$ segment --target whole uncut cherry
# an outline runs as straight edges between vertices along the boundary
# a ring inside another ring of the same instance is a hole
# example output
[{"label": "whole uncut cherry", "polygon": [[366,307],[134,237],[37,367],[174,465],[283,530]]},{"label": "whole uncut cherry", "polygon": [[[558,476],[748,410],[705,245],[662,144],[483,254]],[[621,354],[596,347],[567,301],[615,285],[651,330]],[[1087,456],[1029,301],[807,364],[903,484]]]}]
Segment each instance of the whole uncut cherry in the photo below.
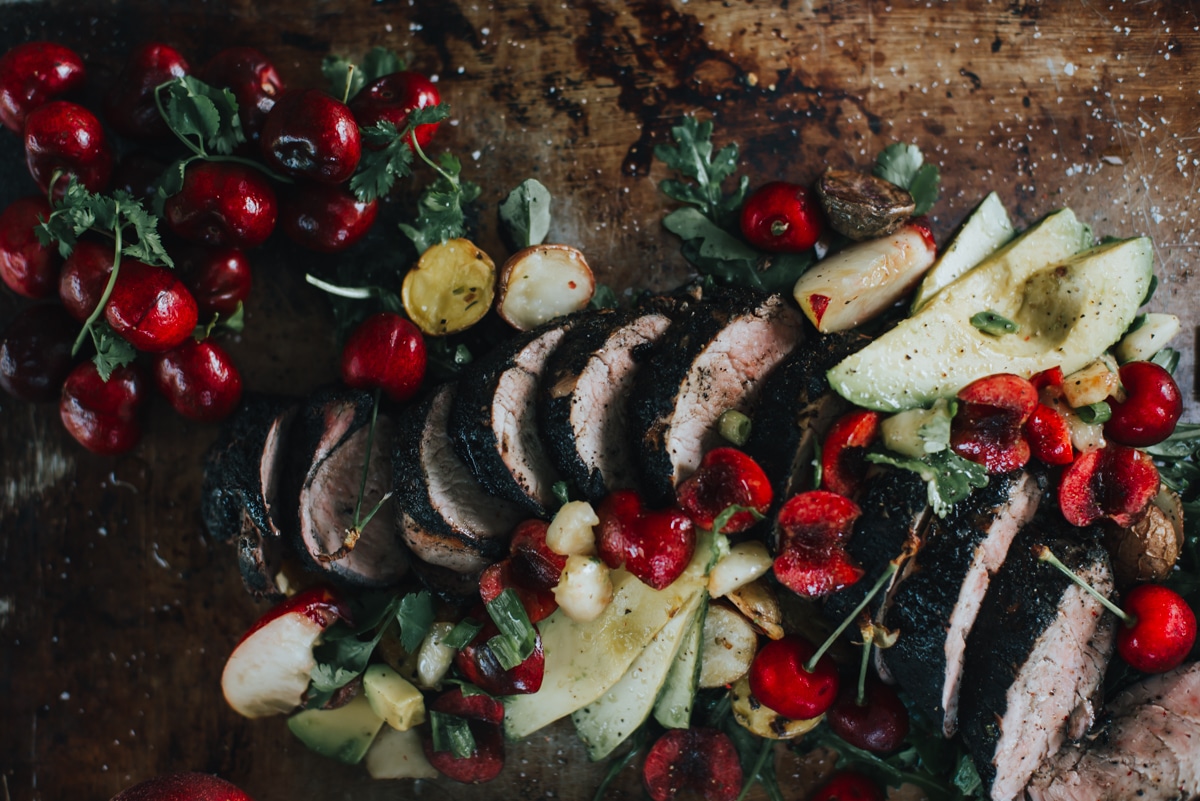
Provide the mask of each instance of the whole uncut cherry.
[{"label": "whole uncut cherry", "polygon": [[159,355],[153,362],[152,374],[156,387],[177,413],[186,418],[202,422],[222,421],[232,413],[240,401],[243,389],[242,377],[230,355],[218,344],[209,338],[199,342],[189,337],[180,345]]},{"label": "whole uncut cherry", "polygon": [[134,366],[122,366],[114,369],[106,382],[102,379],[94,363],[89,360],[75,367],[64,382],[60,404],[60,416],[67,431],[88,450],[101,455],[114,455],[126,452],[136,445],[142,433],[138,413],[144,399],[143,379]]},{"label": "whole uncut cherry", "polygon": [[266,117],[273,107],[278,97],[283,94],[285,86],[275,66],[264,54],[254,48],[238,46],[225,49],[217,53],[197,71],[197,76],[206,83],[219,87],[230,88],[238,102],[239,116],[247,139],[254,142],[258,139]]},{"label": "whole uncut cherry", "polygon": [[29,112],[55,97],[82,88],[86,78],[86,68],[80,56],[65,46],[53,42],[35,41],[16,46],[0,57],[0,123],[17,134],[23,133],[25,119]]},{"label": "whole uncut cherry", "polygon": [[849,770],[844,770],[836,773],[810,797],[808,801],[884,801],[885,796],[878,784],[863,774]]},{"label": "whole uncut cherry", "polygon": [[819,201],[807,187],[776,180],[760,187],[745,200],[740,216],[740,228],[747,241],[756,247],[771,252],[801,252],[813,247],[822,234],[825,224]]},{"label": "whole uncut cherry", "polygon": [[33,402],[49,401],[59,397],[63,383],[72,368],[71,350],[80,326],[59,304],[37,304],[24,309],[8,325],[0,336],[0,388],[17,398]]},{"label": "whole uncut cherry", "polygon": [[58,292],[64,307],[79,322],[85,322],[95,309],[101,298],[112,271],[114,254],[112,246],[92,240],[82,240],[77,242],[71,254],[65,261],[59,275]]},{"label": "whole uncut cherry", "polygon": [[1148,673],[1158,673],[1170,670],[1180,665],[1190,652],[1196,638],[1197,622],[1193,611],[1178,593],[1162,585],[1144,584],[1136,587],[1125,596],[1123,607],[1126,617],[1117,633],[1117,650],[1123,660],[1136,669]]},{"label": "whole uncut cherry", "polygon": [[52,101],[33,110],[27,115],[24,128],[24,140],[27,166],[34,179],[44,191],[50,191],[50,182],[58,176],[54,191],[55,196],[61,196],[67,185],[67,177],[73,175],[88,191],[101,192],[107,189],[113,172],[114,160],[112,151],[100,122],[92,112],[80,105],[66,101]]},{"label": "whole uncut cherry", "polygon": [[426,352],[424,340],[418,328],[407,320],[392,312],[380,312],[368,318],[358,325],[348,338],[343,348],[341,362],[341,377],[348,386],[357,389],[381,388],[388,397],[399,402],[407,400],[417,393],[425,374]]},{"label": "whole uncut cherry", "polygon": [[[436,85],[427,77],[419,73],[410,71],[401,71],[380,77],[362,89],[351,101],[350,108],[361,128],[370,128],[383,121],[390,122],[399,130],[403,130],[412,109],[439,105],[441,101]],[[427,123],[416,127],[412,136],[421,148],[425,148],[432,139],[439,123]]]},{"label": "whole uncut cherry", "polygon": [[1119,367],[1119,377],[1126,394],[1125,400],[1107,399],[1112,415],[1104,427],[1104,434],[1112,441],[1135,447],[1147,447],[1166,440],[1174,431],[1183,410],[1182,394],[1170,373],[1158,364],[1146,361],[1131,361]]},{"label": "whole uncut cherry", "polygon": [[104,109],[106,119],[119,134],[135,138],[149,138],[168,135],[169,130],[158,109],[155,96],[156,87],[175,78],[183,77],[190,72],[190,67],[184,56],[174,48],[162,42],[148,42],[138,47],[131,53],[106,98]]},{"label": "whole uncut cherry", "polygon": [[837,698],[826,714],[826,719],[834,733],[853,746],[877,754],[888,754],[899,748],[906,739],[909,729],[909,716],[907,708],[894,688],[874,678],[868,678],[864,685],[863,698],[859,698],[857,682],[842,682]]},{"label": "whole uncut cherry", "polygon": [[167,774],[149,779],[122,791],[112,798],[111,801],[253,801],[250,796],[235,785],[214,775],[192,772]]},{"label": "whole uncut cherry", "polygon": [[357,167],[361,154],[361,140],[357,122],[347,106],[324,92],[312,89],[285,93],[275,104],[264,123],[260,139],[264,159],[268,165],[289,175],[328,184],[339,184],[349,179]]},{"label": "whole uncut cherry", "polygon": [[779,714],[794,720],[804,720],[814,718],[826,712],[838,696],[839,678],[836,666],[826,653],[813,666],[806,665],[816,653],[816,648],[804,638],[794,635],[787,635],[781,639],[768,641],[757,653],[751,665],[748,675],[751,691],[756,699]]},{"label": "whole uncut cherry", "polygon": [[364,202],[341,186],[308,184],[285,193],[280,201],[279,224],[287,236],[301,246],[317,252],[330,254],[344,251],[362,239],[369,231],[377,216],[378,202],[374,200]]},{"label": "whole uncut cherry", "polygon": [[227,246],[242,249],[257,247],[267,240],[275,226],[277,214],[277,203],[274,190],[265,175],[254,168],[231,162],[194,162],[187,167],[181,190],[165,200],[164,211],[168,226],[179,236],[189,241],[214,246]]},{"label": "whole uncut cherry", "polygon": [[235,313],[240,303],[244,303],[252,289],[253,279],[249,260],[241,250],[230,247],[210,247],[202,245],[191,245],[173,249],[172,255],[181,278],[196,300],[201,319],[210,319],[214,314],[227,318]]},{"label": "whole uncut cherry", "polygon": [[35,232],[39,223],[48,219],[52,211],[48,200],[41,196],[27,196],[14,201],[0,213],[0,278],[13,291],[28,298],[43,299],[55,293],[63,260],[55,245],[42,245]]},{"label": "whole uncut cherry", "polygon": [[157,266],[134,261],[122,262],[114,288],[104,311],[105,318],[115,331],[139,350],[157,353],[170,350],[181,344],[192,335],[198,321],[198,312],[195,300],[173,271]]}]

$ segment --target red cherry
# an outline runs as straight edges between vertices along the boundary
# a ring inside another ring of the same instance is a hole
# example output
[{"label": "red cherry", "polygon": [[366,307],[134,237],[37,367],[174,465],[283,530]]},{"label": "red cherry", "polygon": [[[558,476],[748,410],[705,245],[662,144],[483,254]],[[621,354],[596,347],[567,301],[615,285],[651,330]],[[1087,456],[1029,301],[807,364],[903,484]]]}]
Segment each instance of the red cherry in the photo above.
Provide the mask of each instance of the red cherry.
[{"label": "red cherry", "polygon": [[169,130],[158,109],[155,96],[155,88],[170,80],[187,75],[191,68],[181,53],[167,44],[150,41],[140,46],[131,53],[121,72],[115,80],[105,102],[105,115],[109,123],[122,135],[138,138],[147,138],[167,135]]},{"label": "red cherry", "polygon": [[98,304],[112,272],[114,253],[112,246],[89,240],[77,242],[71,254],[66,260],[59,276],[59,296],[67,311],[81,323],[88,319]]},{"label": "red cherry", "polygon": [[1110,397],[1108,401],[1112,414],[1104,427],[1104,434],[1112,441],[1135,447],[1146,447],[1163,441],[1172,434],[1182,413],[1183,406],[1182,395],[1178,386],[1169,372],[1153,362],[1133,361],[1119,367],[1120,381],[1126,392],[1126,398],[1123,402]]},{"label": "red cherry", "polygon": [[644,510],[640,496],[634,490],[619,490],[606,497],[596,511],[599,521],[598,554],[611,569],[623,565],[634,576],[656,590],[662,590],[680,576],[691,560],[695,547],[695,529],[692,520],[680,510],[672,508],[654,511]]},{"label": "red cherry", "polygon": [[425,374],[426,352],[424,340],[419,330],[411,322],[391,312],[380,312],[364,320],[349,336],[343,348],[341,360],[341,373],[343,381],[349,386],[356,389],[381,388],[388,397],[399,402],[407,400],[417,393]]},{"label": "red cherry", "polygon": [[[392,122],[399,132],[403,130],[412,109],[439,105],[440,95],[435,84],[425,76],[415,72],[402,71],[383,76],[365,87],[351,100],[350,107],[361,128],[370,128],[382,121]],[[439,123],[429,123],[418,126],[412,134],[418,145],[423,148],[428,145],[437,129]]]},{"label": "red cherry", "polygon": [[1196,639],[1196,619],[1192,610],[1179,594],[1162,585],[1144,584],[1136,587],[1125,596],[1123,608],[1131,620],[1119,627],[1117,634],[1117,651],[1131,667],[1146,673],[1158,673],[1167,671],[1179,666],[1189,654]]},{"label": "red cherry", "polygon": [[34,233],[40,222],[47,220],[52,212],[49,202],[43,196],[28,196],[16,200],[0,212],[0,278],[13,291],[28,298],[39,299],[46,298],[55,292],[63,260],[55,245],[43,245]]},{"label": "red cherry", "polygon": [[880,417],[878,411],[856,410],[845,414],[834,423],[827,434],[821,451],[822,487],[850,498],[856,496],[864,480],[869,465],[865,458],[865,450],[879,437]]},{"label": "red cherry", "polygon": [[884,801],[885,796],[879,786],[865,775],[853,771],[846,770],[836,773],[811,796],[809,801]]},{"label": "red cherry", "polygon": [[236,163],[203,161],[190,164],[187,168],[181,190],[165,200],[164,211],[168,226],[179,236],[189,241],[215,246],[227,246],[242,249],[257,247],[267,240],[275,225],[277,214],[276,196],[269,181],[259,170]]},{"label": "red cherry", "polygon": [[219,52],[198,70],[197,75],[204,82],[214,86],[230,88],[238,104],[239,114],[246,137],[251,141],[257,140],[266,117],[286,88],[275,67],[266,56],[256,49],[248,47],[230,47]]},{"label": "red cherry", "polygon": [[229,416],[240,402],[243,387],[240,373],[227,352],[216,343],[208,339],[198,342],[189,337],[180,345],[160,355],[153,362],[153,376],[156,387],[178,413],[188,419],[204,422],[219,421]]},{"label": "red cherry", "polygon": [[1064,380],[1063,370],[1059,365],[1032,375],[1029,380],[1036,390],[1040,391],[1049,387],[1061,387]]},{"label": "red cherry", "polygon": [[1075,458],[1071,438],[1070,429],[1065,417],[1054,408],[1039,402],[1024,425],[1024,433],[1030,447],[1032,456],[1045,464],[1054,465],[1070,464]]},{"label": "red cherry", "polygon": [[793,545],[788,547],[774,559],[772,570],[779,582],[803,598],[821,598],[855,584],[864,574],[862,567],[840,547],[821,549]]},{"label": "red cherry", "polygon": [[906,738],[909,730],[909,716],[907,708],[894,688],[874,678],[868,678],[865,684],[863,704],[858,702],[858,688],[855,682],[842,684],[836,700],[826,714],[826,719],[834,733],[853,746],[877,754],[888,754],[899,748]]},{"label": "red cherry", "polygon": [[647,792],[654,801],[666,801],[687,790],[698,793],[707,801],[736,801],[743,784],[743,774],[736,748],[729,736],[713,728],[694,727],[686,729],[672,729],[661,735],[648,752],[643,767],[643,779]]},{"label": "red cherry", "polygon": [[4,330],[0,338],[0,387],[14,397],[31,402],[49,401],[59,397],[64,382],[72,367],[71,350],[80,327],[61,306],[54,304],[39,304],[25,308]]},{"label": "red cherry", "polygon": [[94,363],[89,361],[80,364],[69,374],[63,386],[60,408],[60,417],[68,432],[87,449],[100,455],[114,455],[126,452],[135,446],[140,438],[141,430],[137,415],[144,398],[141,375],[131,365],[114,369],[107,382],[101,378]]},{"label": "red cherry", "polygon": [[751,691],[756,699],[779,714],[794,720],[804,720],[814,718],[826,712],[836,699],[839,688],[839,677],[836,667],[827,654],[821,656],[810,673],[805,664],[816,653],[816,648],[806,640],[796,635],[787,635],[781,639],[768,641],[756,654],[748,674]]},{"label": "red cherry", "polygon": [[174,272],[165,268],[134,261],[122,262],[113,291],[104,310],[105,319],[117,333],[139,350],[151,352],[163,352],[176,347],[192,335],[198,321],[198,312],[195,300]]},{"label": "red cherry", "polygon": [[347,599],[339,589],[322,584],[318,584],[305,589],[270,608],[249,627],[238,641],[238,645],[247,640],[255,633],[273,621],[290,614],[297,613],[310,620],[323,630],[340,620],[353,624],[353,617]]},{"label": "red cherry", "polygon": [[279,223],[284,232],[297,244],[320,253],[337,253],[345,250],[358,242],[369,232],[377,216],[378,201],[364,202],[342,187],[314,184],[297,187],[284,195],[280,202]]},{"label": "red cherry", "polygon": [[88,110],[82,106],[65,101],[52,101],[33,110],[27,115],[24,130],[24,139],[27,165],[33,178],[44,191],[50,191],[50,181],[58,177],[54,190],[55,197],[60,197],[67,187],[67,177],[72,175],[89,191],[98,193],[107,190],[113,171],[114,157],[99,120]]},{"label": "red cherry", "polygon": [[[706,453],[698,470],[676,488],[676,497],[679,505],[701,529],[711,530],[717,517],[729,506],[735,505],[753,508],[761,515],[766,515],[773,498],[773,491],[769,480],[760,466],[748,455],[734,448],[718,447]],[[722,533],[730,534],[745,531],[758,521],[750,511],[735,513],[725,524]]]},{"label": "red cherry", "polygon": [[816,490],[796,495],[784,504],[776,518],[779,535],[779,553],[773,563],[773,573],[780,583],[804,598],[819,598],[856,583],[865,572],[857,562],[845,552],[844,545],[861,510],[854,502],[842,495],[824,490]]},{"label": "red cherry", "polygon": [[539,519],[531,519],[522,522],[514,530],[510,544],[511,568],[514,580],[523,586],[539,592],[548,592],[558,585],[568,557],[556,553],[548,547],[546,539],[548,523]]},{"label": "red cherry", "polygon": [[34,41],[16,46],[0,57],[0,123],[17,134],[23,133],[25,120],[29,112],[45,104],[50,98],[73,91],[83,86],[86,76],[84,61],[72,50],[54,42]]},{"label": "red cherry", "polygon": [[438,771],[452,780],[464,783],[482,783],[495,779],[503,769],[505,758],[505,747],[500,725],[505,711],[501,702],[484,695],[463,696],[461,688],[457,687],[438,696],[428,705],[431,711],[452,715],[466,719],[475,743],[475,750],[468,757],[458,757],[449,751],[434,751],[430,734],[422,733],[423,749],[430,762]]},{"label": "red cherry", "polygon": [[520,601],[531,623],[536,623],[546,618],[556,610],[558,605],[554,595],[549,589],[541,589],[526,586],[519,582],[513,568],[514,557],[509,557],[486,568],[480,576],[480,596],[485,604],[492,602],[506,589],[512,589]]},{"label": "red cherry", "polygon": [[226,319],[236,312],[239,305],[249,297],[253,282],[249,261],[241,250],[230,247],[208,247],[200,245],[192,245],[173,253],[177,271],[195,298],[201,319],[210,319],[215,313]]},{"label": "red cherry", "polygon": [[327,184],[339,184],[349,179],[357,167],[361,154],[361,142],[357,122],[347,106],[324,92],[312,89],[285,93],[275,104],[264,123],[260,140],[264,159],[269,166],[291,175]]},{"label": "red cherry", "polygon": [[1014,374],[996,374],[975,380],[959,391],[958,396],[961,405],[951,424],[951,446],[957,454],[971,461],[984,465],[991,474],[1006,472],[1025,466],[1032,452],[1021,430],[1038,403],[1038,393],[1030,381]]},{"label": "red cherry", "polygon": [[536,634],[534,650],[524,661],[510,669],[505,669],[496,657],[488,641],[500,633],[494,622],[489,620],[471,642],[460,650],[455,657],[455,664],[466,680],[493,696],[501,696],[536,693],[540,688],[544,677],[545,663],[540,633]]},{"label": "red cherry", "polygon": [[1085,526],[1102,518],[1112,519],[1118,526],[1128,527],[1159,491],[1160,477],[1152,459],[1147,453],[1117,444],[1110,444],[1103,449],[1082,454],[1062,474],[1058,492],[1060,509],[1068,522],[1076,526]]},{"label": "red cherry", "polygon": [[751,245],[770,252],[801,252],[813,247],[823,232],[824,222],[819,203],[807,187],[780,181],[775,181],[762,186],[747,198],[741,212],[740,225],[743,236]]},{"label": "red cherry", "polygon": [[213,775],[198,773],[174,773],[151,778],[124,790],[113,797],[110,801],[253,801],[250,796],[231,783]]}]

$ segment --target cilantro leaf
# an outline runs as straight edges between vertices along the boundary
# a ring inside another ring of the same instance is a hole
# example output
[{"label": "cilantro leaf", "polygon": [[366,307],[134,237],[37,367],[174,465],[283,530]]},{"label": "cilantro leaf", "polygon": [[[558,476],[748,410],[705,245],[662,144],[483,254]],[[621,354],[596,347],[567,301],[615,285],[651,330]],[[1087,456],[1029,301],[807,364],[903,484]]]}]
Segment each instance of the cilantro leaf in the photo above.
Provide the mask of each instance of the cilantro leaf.
[{"label": "cilantro leaf", "polygon": [[985,467],[960,456],[949,448],[928,454],[922,458],[907,458],[886,453],[873,452],[866,455],[867,460],[873,463],[890,465],[918,473],[927,483],[928,500],[935,513],[940,517],[945,517],[956,503],[969,495],[973,488],[980,488],[987,485],[988,479]]},{"label": "cilantro leaf", "polygon": [[589,308],[594,309],[615,309],[620,305],[616,294],[612,288],[606,284],[601,283],[597,283],[595,287],[593,295],[589,303]]},{"label": "cilantro leaf", "polygon": [[811,252],[795,254],[763,254],[748,245],[701,213],[695,208],[687,206],[675,210],[664,218],[664,226],[685,241],[681,249],[685,258],[704,275],[712,276],[728,284],[774,292],[789,291],[801,273],[811,265],[813,258]]},{"label": "cilantro leaf", "polygon": [[173,132],[198,154],[216,153],[223,155],[230,155],[237,146],[246,142],[239,115],[237,100],[230,89],[211,86],[189,74],[175,79],[165,85],[166,100],[161,104],[166,122]]},{"label": "cilantro leaf", "polygon": [[463,207],[478,198],[481,189],[476,184],[460,180],[461,162],[451,154],[443,153],[439,160],[439,176],[422,193],[418,201],[418,216],[414,225],[400,224],[400,228],[412,241],[418,252],[422,253],[432,245],[449,239],[463,236],[465,216]]},{"label": "cilantro leaf", "polygon": [[530,178],[511,191],[499,207],[500,218],[513,242],[517,248],[524,248],[543,243],[548,233],[551,220],[550,208],[551,198],[549,190],[536,179]]},{"label": "cilantro leaf", "polygon": [[91,326],[91,331],[96,352],[93,359],[100,377],[106,383],[114,370],[118,367],[128,365],[135,360],[137,353],[135,347],[121,337],[104,321],[100,320]]},{"label": "cilantro leaf", "polygon": [[397,179],[411,175],[413,159],[413,133],[418,125],[441,122],[449,116],[449,107],[445,104],[414,109],[409,112],[402,130],[390,121],[382,121],[360,131],[365,148],[358,167],[350,182],[350,189],[361,201],[368,202],[383,196],[390,192]]},{"label": "cilantro leaf", "polygon": [[937,200],[939,192],[940,172],[935,165],[924,163],[924,155],[917,146],[904,143],[894,143],[883,150],[878,156],[874,174],[908,191],[912,196],[916,205],[915,215],[927,214]]},{"label": "cilantro leaf", "polygon": [[434,616],[431,595],[423,590],[403,596],[395,615],[400,628],[400,637],[403,648],[410,654],[418,651],[432,624]]},{"label": "cilantro leaf", "polygon": [[340,97],[347,103],[367,85],[384,76],[403,71],[406,63],[392,50],[382,47],[374,47],[363,56],[361,64],[355,64],[349,57],[329,55],[324,58],[321,67],[322,73],[329,83],[330,93],[335,97]]}]

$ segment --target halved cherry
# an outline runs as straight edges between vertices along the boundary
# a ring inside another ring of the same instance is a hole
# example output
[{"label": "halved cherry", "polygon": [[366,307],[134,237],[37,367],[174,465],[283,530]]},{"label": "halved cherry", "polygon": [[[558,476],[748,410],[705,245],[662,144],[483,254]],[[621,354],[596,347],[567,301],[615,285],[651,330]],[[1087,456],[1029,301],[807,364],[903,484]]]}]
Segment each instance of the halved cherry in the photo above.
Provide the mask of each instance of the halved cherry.
[{"label": "halved cherry", "polygon": [[865,410],[856,410],[847,413],[837,420],[826,435],[821,453],[822,487],[848,497],[854,497],[859,491],[869,465],[865,459],[865,450],[878,439],[880,428],[880,416],[878,412]]},{"label": "halved cherry", "polygon": [[855,502],[842,495],[824,489],[797,494],[785,504],[777,516],[777,529],[779,533],[779,554],[773,563],[773,573],[782,584],[803,597],[810,598],[822,597],[857,582],[863,576],[863,569],[844,551],[844,543],[861,511]]},{"label": "halved cherry", "polygon": [[1039,402],[1024,425],[1024,434],[1029,444],[1032,456],[1045,464],[1054,465],[1063,465],[1071,463],[1074,457],[1070,428],[1064,416],[1054,408]]},{"label": "halved cherry", "polygon": [[1112,441],[1135,447],[1146,447],[1163,441],[1172,434],[1182,413],[1183,405],[1182,394],[1170,373],[1158,364],[1146,361],[1131,361],[1119,367],[1119,377],[1126,394],[1124,401],[1111,397],[1107,400],[1113,414],[1104,427],[1104,433]]},{"label": "halved cherry", "polygon": [[430,734],[422,734],[423,749],[432,766],[452,780],[464,783],[482,783],[493,779],[504,769],[505,747],[500,725],[503,719],[504,709],[500,702],[485,695],[464,696],[459,686],[436,697],[428,704],[431,711],[458,717],[466,720],[474,741],[475,749],[469,756],[459,757],[448,751],[435,751]]},{"label": "halved cherry", "polygon": [[647,792],[654,801],[665,801],[686,790],[698,793],[707,801],[733,801],[738,798],[743,782],[743,773],[736,748],[729,736],[713,728],[693,727],[686,729],[671,729],[658,738],[647,754],[643,767],[643,779]]},{"label": "halved cherry", "polygon": [[967,385],[957,394],[961,405],[951,424],[951,446],[959,456],[984,465],[991,474],[1012,471],[1026,464],[1031,454],[1030,447],[1021,430],[1038,403],[1038,393],[1030,381],[1014,374],[1001,373],[981,378]]},{"label": "halved cherry", "polygon": [[556,610],[558,605],[551,590],[541,590],[522,584],[517,577],[514,567],[514,557],[511,556],[487,567],[480,576],[480,595],[485,604],[490,603],[506,589],[511,589],[515,592],[531,623],[536,623],[546,618]]},{"label": "halved cherry", "polygon": [[772,569],[778,581],[801,597],[810,599],[821,598],[855,584],[864,574],[863,568],[840,547],[821,549],[792,544],[775,558]]},{"label": "halved cherry", "polygon": [[752,693],[760,702],[781,715],[796,720],[807,720],[825,713],[837,698],[840,682],[837,668],[827,654],[822,654],[813,665],[807,664],[818,651],[809,641],[796,635],[787,635],[781,639],[768,641],[757,653],[751,665],[748,677]]},{"label": "halved cherry", "polygon": [[1103,449],[1082,454],[1063,473],[1058,492],[1060,509],[1068,522],[1076,526],[1086,526],[1102,518],[1109,518],[1119,526],[1128,527],[1159,491],[1160,477],[1152,458],[1146,453],[1112,442]]},{"label": "halved cherry", "polygon": [[490,619],[471,641],[455,655],[455,664],[465,679],[493,696],[502,696],[535,693],[540,689],[544,677],[545,661],[540,633],[537,633],[533,652],[522,662],[511,668],[505,669],[487,642],[500,633],[495,623]]},{"label": "halved cherry", "polygon": [[597,510],[599,521],[598,551],[602,560],[612,569],[624,565],[629,572],[654,589],[662,590],[680,576],[690,561],[695,549],[695,528],[691,518],[678,509],[673,508],[651,511],[644,509],[638,492],[631,490],[618,490],[605,498]]},{"label": "halved cherry", "polygon": [[[731,505],[753,508],[760,516],[768,512],[773,496],[772,487],[765,473],[753,458],[736,448],[718,447],[706,453],[698,469],[676,488],[678,506],[701,528],[711,530],[717,517]],[[742,511],[734,514],[722,527],[723,533],[730,534],[743,531],[754,525],[758,518],[750,511]]]},{"label": "halved cherry", "polygon": [[849,770],[844,770],[836,773],[811,796],[809,801],[884,801],[885,797],[883,791],[878,784],[864,774]]},{"label": "halved cherry", "polygon": [[548,592],[558,585],[568,557],[556,553],[548,547],[546,537],[549,523],[539,519],[530,519],[519,524],[513,532],[510,548],[511,569],[514,580],[523,586],[538,592]]},{"label": "halved cherry", "polygon": [[1030,377],[1030,382],[1036,390],[1040,391],[1045,388],[1050,387],[1061,387],[1064,380],[1064,374],[1061,366],[1055,366],[1039,372]]}]

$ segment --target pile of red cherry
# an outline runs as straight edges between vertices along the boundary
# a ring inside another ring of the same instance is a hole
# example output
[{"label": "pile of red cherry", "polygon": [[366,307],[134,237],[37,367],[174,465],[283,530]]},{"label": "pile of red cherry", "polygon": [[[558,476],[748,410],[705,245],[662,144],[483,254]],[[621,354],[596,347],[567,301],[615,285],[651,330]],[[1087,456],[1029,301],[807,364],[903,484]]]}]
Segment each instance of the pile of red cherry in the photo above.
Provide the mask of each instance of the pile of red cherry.
[{"label": "pile of red cherry", "polygon": [[[244,142],[231,154],[198,153],[187,137],[168,126],[161,99],[163,85],[193,73],[185,57],[167,44],[152,43],[136,48],[102,104],[102,118],[69,98],[81,95],[87,74],[83,58],[68,48],[52,42],[29,42],[0,56],[0,123],[23,139],[29,171],[40,193],[18,199],[0,213],[0,278],[13,292],[36,301],[59,300],[25,307],[0,336],[0,388],[28,402],[59,399],[62,420],[70,433],[88,449],[105,455],[132,449],[141,436],[140,418],[147,396],[145,372],[174,409],[189,420],[214,421],[229,415],[241,399],[242,379],[228,352],[214,339],[215,322],[235,320],[253,285],[247,252],[264,244],[277,227],[298,244],[320,253],[337,253],[360,241],[376,219],[377,200],[361,201],[347,186],[364,152],[360,130],[386,120],[402,129],[411,109],[439,104],[436,86],[419,73],[397,70],[363,87],[348,104],[317,90],[288,90],[271,60],[249,47],[223,49],[194,72],[199,81],[232,91]],[[98,195],[121,197],[120,191],[148,206],[170,166],[183,172],[178,191],[163,199],[159,232],[176,270],[119,256],[120,243],[90,232],[64,249],[38,236],[38,229],[60,205],[71,181]],[[411,396],[424,373],[424,345],[415,327],[395,315],[375,320],[343,356],[344,371],[356,386],[385,386],[394,399]],[[84,332],[102,321],[142,356],[106,375],[91,361],[80,362]],[[427,144],[437,125],[419,125],[411,135]],[[390,355],[371,352],[382,345],[395,349]],[[288,182],[287,192],[275,193],[280,181]]]}]

